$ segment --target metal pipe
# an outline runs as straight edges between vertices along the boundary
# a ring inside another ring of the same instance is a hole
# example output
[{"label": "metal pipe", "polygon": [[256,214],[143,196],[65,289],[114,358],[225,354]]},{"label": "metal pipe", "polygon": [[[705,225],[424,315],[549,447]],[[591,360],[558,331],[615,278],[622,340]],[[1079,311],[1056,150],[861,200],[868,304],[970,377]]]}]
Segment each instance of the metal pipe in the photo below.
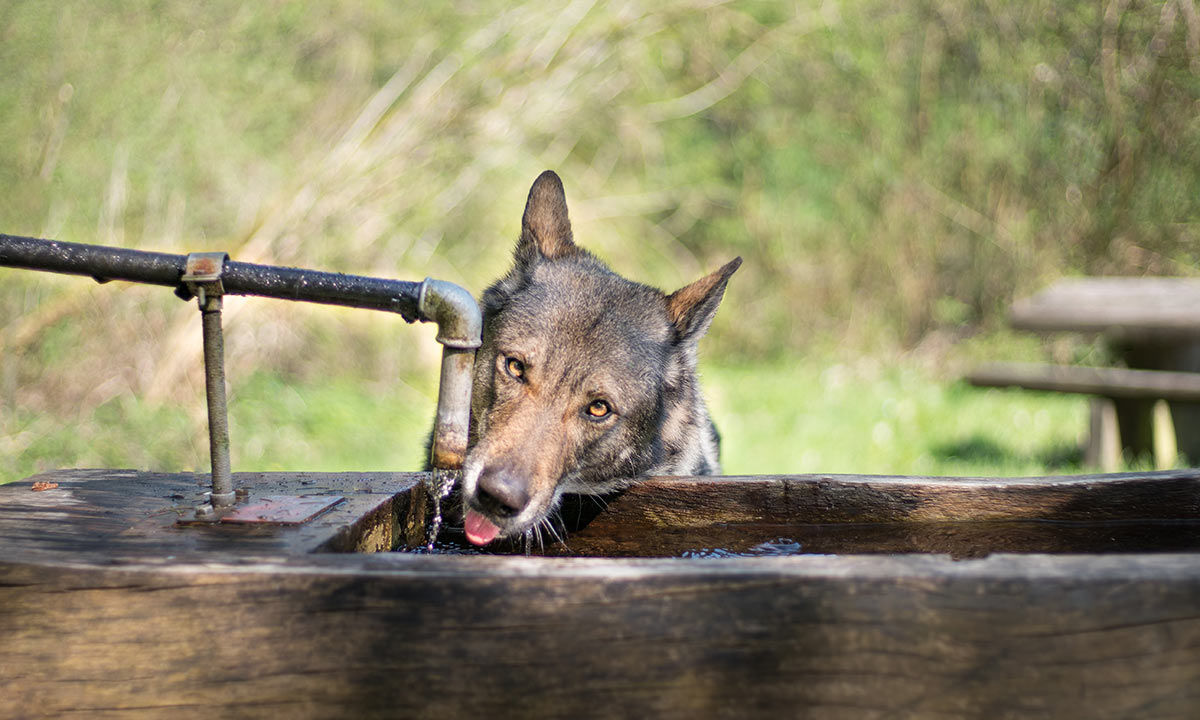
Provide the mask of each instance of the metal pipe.
[{"label": "metal pipe", "polygon": [[202,320],[202,331],[210,446],[212,488],[209,503],[197,508],[197,518],[211,518],[214,511],[233,505],[235,497],[232,481],[224,367],[224,353],[221,309],[224,290],[222,274],[229,256],[223,252],[202,252],[189,254],[186,258],[185,267],[177,294],[197,297]]},{"label": "metal pipe", "polygon": [[436,416],[431,440],[430,455],[431,472],[425,483],[414,487],[410,495],[409,510],[405,524],[405,540],[410,547],[425,546],[432,549],[442,523],[442,502],[459,478],[467,450],[475,351],[481,343],[482,319],[478,304],[462,287],[427,277],[421,284],[418,307],[421,320],[435,322],[438,327],[437,340],[443,347]]},{"label": "metal pipe", "polygon": [[122,280],[170,286],[177,286],[185,268],[186,256],[102,246],[52,241],[0,234],[0,265],[42,271],[90,276],[101,282]]},{"label": "metal pipe", "polygon": [[436,417],[430,458],[432,467],[442,471],[460,468],[465,458],[475,349],[481,345],[482,317],[477,303],[465,289],[451,283],[427,278],[420,283],[230,261],[222,253],[210,258],[205,272],[220,278],[220,289],[210,285],[211,295],[205,296],[205,285],[183,279],[188,269],[188,256],[38,239],[0,234],[0,266],[88,276],[100,282],[115,280],[156,284],[175,288],[180,298],[200,297],[202,303],[213,472],[213,506],[233,495],[230,469],[228,426],[226,419],[220,305],[221,294],[250,295],[396,312],[407,321],[435,322],[438,327],[437,341],[444,346]]},{"label": "metal pipe", "polygon": [[205,305],[201,309],[208,418],[212,479],[211,504],[215,510],[234,504],[235,495],[232,480],[230,453],[230,441],[227,414],[222,325],[222,301],[220,296],[206,297]]},{"label": "metal pipe", "polygon": [[[421,283],[241,262],[226,261],[221,273],[226,294],[257,296],[396,312],[410,322],[417,320]],[[117,280],[153,284],[179,288],[186,266],[187,256],[104,246],[45,240],[0,234],[0,265],[27,269],[94,277],[99,283]],[[180,296],[191,297],[184,289]]]},{"label": "metal pipe", "polygon": [[393,312],[402,315],[409,323],[419,319],[417,310],[421,283],[276,266],[228,261],[223,274],[226,294],[248,295]]},{"label": "metal pipe", "polygon": [[440,469],[461,468],[466,454],[475,350],[481,343],[482,319],[477,303],[462,287],[446,282],[427,278],[422,282],[419,297],[420,320],[436,322],[438,329],[437,341],[443,345],[443,350],[436,416],[431,449],[431,466]]},{"label": "metal pipe", "polygon": [[[418,320],[437,323],[439,330],[436,340],[446,348],[441,369],[446,391],[439,393],[439,423],[443,442],[435,444],[435,463],[441,468],[465,454],[472,356],[464,351],[479,347],[482,321],[476,301],[466,290],[454,284],[429,278],[419,283],[239,262],[226,259],[217,270],[226,295],[250,295],[397,312],[410,322]],[[12,236],[0,234],[0,265],[52,272],[90,276],[102,282],[117,280],[172,286],[182,297],[191,297],[195,292],[182,284],[189,256]]]}]

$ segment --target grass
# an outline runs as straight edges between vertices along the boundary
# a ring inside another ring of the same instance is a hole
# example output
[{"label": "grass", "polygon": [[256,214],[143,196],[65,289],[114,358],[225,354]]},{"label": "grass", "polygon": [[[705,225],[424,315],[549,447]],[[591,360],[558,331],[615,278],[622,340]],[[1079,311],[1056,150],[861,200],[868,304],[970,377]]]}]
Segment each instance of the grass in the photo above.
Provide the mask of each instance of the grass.
[{"label": "grass", "polygon": [[1015,476],[1082,471],[1081,442],[1087,423],[1087,402],[1081,398],[973,389],[960,383],[944,383],[916,367],[806,363],[749,367],[714,367],[705,373],[724,442],[724,472],[731,474],[828,473],[977,476]]},{"label": "grass", "polygon": [[[377,393],[366,379],[339,378],[327,383],[289,382],[272,373],[258,373],[231,384],[230,419],[234,471],[267,470],[419,470],[424,441],[433,413],[436,387],[411,388],[397,393]],[[71,467],[104,467],[207,472],[209,460],[202,391],[186,406],[157,405],[126,396],[112,398],[89,413],[66,422],[26,412],[10,419],[4,437],[10,448],[0,454],[0,483],[15,480],[43,470]]]},{"label": "grass", "polygon": [[[953,384],[958,370],[977,357],[1078,359],[1094,345],[1056,340],[1048,347],[1004,333],[1004,311],[1013,298],[1071,274],[1197,274],[1200,263],[1200,146],[1197,14],[1130,2],[1111,23],[1100,5],[961,3],[943,0],[777,3],[756,0],[598,3],[284,4],[16,0],[0,5],[0,232],[177,252],[224,249],[236,259],[413,279],[434,275],[478,291],[505,265],[529,182],[545,167],[564,177],[577,238],[626,275],[670,290],[740,254],[745,259],[705,346],[713,403],[727,438],[729,472],[826,471],[1021,473],[1068,468],[1081,423],[1078,399],[971,391]],[[89,464],[168,468],[205,467],[196,312],[153,289],[98,287],[84,280],[0,270],[0,479],[51,466]],[[393,319],[262,302],[230,304],[227,313],[228,367],[234,390],[235,463],[244,468],[412,467],[427,416],[436,348]]]},{"label": "grass", "polygon": [[[1010,476],[1081,471],[1080,441],[1087,422],[1086,400],[1070,397],[978,389],[943,382],[914,366],[828,364],[823,358],[785,364],[710,366],[703,373],[712,411],[723,437],[723,461],[725,474],[839,473]],[[284,379],[273,373],[259,373],[231,381],[230,415],[234,470],[292,470],[363,471],[419,468],[436,396],[435,377],[429,376],[415,386],[379,388],[376,380],[360,376],[316,382]],[[169,471],[207,469],[208,460],[201,394],[186,406],[170,408],[119,395],[65,426],[31,414],[19,415],[5,436],[9,443],[29,442],[16,452],[0,453],[0,480],[11,480],[56,467],[129,467]]]}]

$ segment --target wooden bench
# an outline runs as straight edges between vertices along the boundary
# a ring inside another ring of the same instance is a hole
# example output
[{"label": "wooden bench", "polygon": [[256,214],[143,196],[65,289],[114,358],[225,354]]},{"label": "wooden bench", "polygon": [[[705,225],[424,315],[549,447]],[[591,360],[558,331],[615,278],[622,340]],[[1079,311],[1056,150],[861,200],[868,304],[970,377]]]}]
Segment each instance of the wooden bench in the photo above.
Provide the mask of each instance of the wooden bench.
[{"label": "wooden bench", "polygon": [[[1046,334],[1063,332],[1099,336],[1122,368],[1073,368],[1002,366],[981,369],[972,375],[983,385],[998,385],[1095,395],[1092,405],[1092,439],[1089,443],[1089,463],[1113,470],[1124,452],[1133,457],[1152,452],[1160,464],[1175,462],[1176,451],[1194,463],[1200,461],[1200,402],[1191,391],[1200,369],[1200,278],[1138,277],[1066,278],[1027,298],[1016,301],[1011,308],[1010,323],[1016,329]],[[1160,374],[1139,374],[1143,371],[1164,371]]]},{"label": "wooden bench", "polygon": [[1164,468],[1173,466],[1177,458],[1175,431],[1167,401],[1200,402],[1200,373],[1116,368],[1085,367],[1026,363],[990,363],[977,368],[965,378],[976,387],[1015,387],[1033,390],[1093,395],[1090,433],[1085,455],[1085,462],[1111,472],[1119,468],[1122,452],[1121,431],[1116,402],[1120,400],[1154,400],[1150,429],[1156,467]]}]

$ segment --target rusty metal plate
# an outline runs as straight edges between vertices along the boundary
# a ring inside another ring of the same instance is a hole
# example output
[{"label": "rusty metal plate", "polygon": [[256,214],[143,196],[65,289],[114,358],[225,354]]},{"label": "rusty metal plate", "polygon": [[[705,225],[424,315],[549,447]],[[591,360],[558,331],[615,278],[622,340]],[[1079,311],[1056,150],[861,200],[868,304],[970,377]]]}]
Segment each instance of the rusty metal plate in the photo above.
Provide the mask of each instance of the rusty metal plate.
[{"label": "rusty metal plate", "polygon": [[305,523],[345,500],[344,496],[302,496],[274,495],[263,497],[253,504],[237,507],[220,519],[221,523],[261,523],[295,525]]}]

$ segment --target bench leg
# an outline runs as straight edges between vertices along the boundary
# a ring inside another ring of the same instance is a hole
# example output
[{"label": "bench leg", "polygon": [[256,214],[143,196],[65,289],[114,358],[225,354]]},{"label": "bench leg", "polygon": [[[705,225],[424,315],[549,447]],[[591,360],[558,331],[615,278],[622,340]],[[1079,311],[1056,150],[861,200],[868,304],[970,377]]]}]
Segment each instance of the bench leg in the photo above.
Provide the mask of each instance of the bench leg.
[{"label": "bench leg", "polygon": [[1153,410],[1153,444],[1155,468],[1161,470],[1173,468],[1178,460],[1178,455],[1175,426],[1172,417],[1171,409],[1166,400],[1158,400],[1155,404]]},{"label": "bench leg", "polygon": [[1086,465],[1099,468],[1104,472],[1115,472],[1119,470],[1121,462],[1121,443],[1116,406],[1111,398],[1094,397],[1090,403],[1090,429],[1084,460]]},{"label": "bench leg", "polygon": [[1142,458],[1152,458],[1154,451],[1154,414],[1155,400],[1151,398],[1123,398],[1114,401],[1123,449],[1132,461],[1146,461]]},{"label": "bench leg", "polygon": [[[1115,345],[1114,349],[1122,358],[1128,367],[1154,369],[1183,372],[1200,372],[1200,340],[1166,340],[1155,343],[1146,343]],[[1192,467],[1200,465],[1200,402],[1188,401],[1169,401],[1171,419],[1174,426],[1177,457],[1176,464],[1186,461]],[[1150,444],[1130,443],[1121,408],[1123,403],[1118,403],[1122,432],[1127,445],[1138,446],[1137,451],[1143,453],[1150,452],[1154,446]],[[1145,402],[1147,419],[1150,414],[1150,402]]]},{"label": "bench leg", "polygon": [[1176,448],[1179,455],[1184,456],[1177,459],[1176,463],[1181,463],[1186,459],[1188,467],[1195,467],[1200,465],[1200,403],[1188,402],[1170,402],[1170,415],[1175,430]]}]

